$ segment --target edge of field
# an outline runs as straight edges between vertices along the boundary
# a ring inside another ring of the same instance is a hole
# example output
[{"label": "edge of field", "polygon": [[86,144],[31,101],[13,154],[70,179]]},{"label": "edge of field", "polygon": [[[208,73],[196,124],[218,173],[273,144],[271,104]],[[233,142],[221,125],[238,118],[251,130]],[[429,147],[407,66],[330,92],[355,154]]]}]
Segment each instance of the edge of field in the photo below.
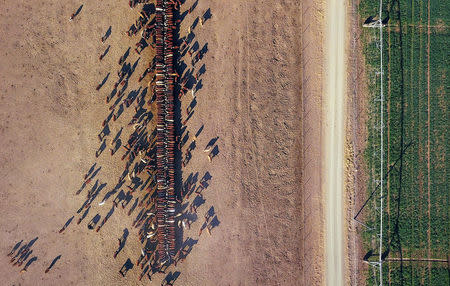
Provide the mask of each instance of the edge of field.
[{"label": "edge of field", "polygon": [[362,237],[358,234],[358,225],[354,219],[357,209],[364,201],[367,183],[367,168],[363,155],[367,145],[367,121],[368,117],[367,110],[367,89],[365,73],[365,63],[360,40],[361,32],[361,19],[359,13],[359,0],[352,0],[348,6],[347,12],[348,16],[347,27],[348,36],[346,48],[347,50],[347,95],[346,116],[345,120],[346,127],[345,150],[344,156],[345,188],[344,190],[345,194],[344,206],[345,216],[345,235],[346,241],[345,250],[345,285],[358,285],[358,282],[365,280],[367,266],[359,262],[363,253]]}]

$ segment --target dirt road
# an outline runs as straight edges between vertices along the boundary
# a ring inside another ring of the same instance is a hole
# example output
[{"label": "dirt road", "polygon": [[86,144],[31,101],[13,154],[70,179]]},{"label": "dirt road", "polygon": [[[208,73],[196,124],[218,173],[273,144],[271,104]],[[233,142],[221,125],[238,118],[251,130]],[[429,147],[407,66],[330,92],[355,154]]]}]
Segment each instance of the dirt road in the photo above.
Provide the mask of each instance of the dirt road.
[{"label": "dirt road", "polygon": [[325,96],[324,94],[325,107],[324,118],[325,122],[323,131],[325,140],[324,150],[325,158],[324,162],[325,174],[324,194],[326,194],[327,209],[326,220],[326,240],[327,268],[326,277],[327,281],[327,285],[343,285],[344,280],[343,275],[344,268],[343,239],[344,236],[343,231],[344,227],[343,220],[343,160],[345,133],[344,122],[345,112],[345,77],[346,73],[344,57],[345,55],[345,44],[346,10],[344,2],[333,0],[327,0],[327,21],[325,51],[327,61],[326,64]]}]

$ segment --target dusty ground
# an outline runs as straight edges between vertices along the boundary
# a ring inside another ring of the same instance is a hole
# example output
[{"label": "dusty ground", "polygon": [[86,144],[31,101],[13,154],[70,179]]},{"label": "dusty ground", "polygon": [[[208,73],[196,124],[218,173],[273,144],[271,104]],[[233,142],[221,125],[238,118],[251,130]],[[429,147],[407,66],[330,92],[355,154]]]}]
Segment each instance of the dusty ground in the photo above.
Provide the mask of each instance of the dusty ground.
[{"label": "dusty ground", "polygon": [[325,285],[325,263],[326,259],[325,252],[325,213],[326,209],[325,198],[322,193],[323,171],[324,156],[322,146],[324,142],[322,131],[324,127],[322,118],[324,106],[324,69],[325,61],[324,54],[325,34],[324,15],[326,7],[326,1],[307,0],[302,2],[302,122],[302,141],[303,149],[302,160],[303,164],[302,181],[302,192],[303,212],[302,219],[303,225],[302,231],[303,255],[302,260],[304,264],[302,285]]},{"label": "dusty ground", "polygon": [[[320,25],[308,28],[300,26],[307,16],[317,23],[321,23],[321,4],[313,1],[286,0],[267,5],[267,1],[210,1],[202,0],[181,24],[181,37],[196,17],[211,8],[212,18],[194,29],[195,39],[201,47],[208,42],[208,52],[195,68],[205,65],[206,73],[201,77],[203,86],[196,94],[195,112],[186,124],[191,138],[203,124],[192,159],[182,171],[183,179],[198,171],[200,179],[207,171],[212,175],[211,183],[204,194],[205,201],[199,209],[199,218],[183,236],[198,240],[185,261],[169,271],[180,271],[176,285],[319,285],[323,283],[324,210],[320,193],[320,146],[314,138],[320,137],[321,95],[321,75],[320,44],[323,40]],[[88,230],[86,224],[97,212],[103,216],[110,210],[111,202],[99,207],[98,200],[115,185],[123,166],[118,156],[111,157],[107,149],[97,160],[94,155],[100,144],[97,138],[102,122],[110,113],[103,99],[111,90],[116,77],[118,59],[136,40],[130,40],[123,34],[136,18],[138,11],[129,9],[127,1],[63,1],[41,0],[32,2],[6,0],[1,3],[0,32],[1,36],[0,81],[1,99],[0,114],[1,171],[0,188],[0,253],[7,253],[16,241],[37,238],[32,254],[38,257],[25,274],[19,274],[19,269],[10,265],[6,257],[0,259],[0,273],[6,285],[140,285],[137,280],[140,270],[135,266],[123,279],[118,271],[127,258],[136,259],[140,252],[135,229],[131,227],[132,217],[126,216],[126,210],[118,209],[98,234]],[[75,222],[79,216],[76,212],[85,198],[73,195],[80,187],[84,175],[94,162],[102,168],[96,178],[107,184],[84,221],[79,226]],[[206,233],[198,236],[203,214],[213,206],[219,223],[210,236]],[[209,163],[203,149],[209,140],[218,136],[218,155]],[[112,256],[124,228],[131,230],[126,246],[115,260]],[[132,110],[126,110],[121,118],[111,126],[111,138],[130,120]],[[137,78],[142,72],[145,59],[141,58],[128,90],[138,89]],[[309,196],[302,196],[302,182],[306,185],[305,174],[311,174]],[[302,108],[301,94],[312,94],[308,109]],[[193,100],[189,94],[182,99],[182,113],[185,120],[185,109]],[[308,75],[301,69],[310,64],[309,89],[301,89]],[[47,275],[43,271],[58,254],[61,258]],[[57,232],[72,215],[74,220],[62,235]],[[103,45],[99,40],[111,25],[111,37]],[[109,72],[110,77],[98,93],[94,88]],[[71,23],[68,18],[82,3],[82,11]],[[97,57],[111,44],[111,49],[101,64]],[[302,47],[312,56],[309,63],[303,62]],[[127,61],[133,64],[139,57],[133,51]],[[301,117],[309,117],[309,135]],[[154,275],[153,282],[158,285],[164,275]],[[301,170],[307,153],[310,165]],[[302,142],[311,145],[310,150],[302,151]],[[181,10],[186,9],[195,2],[188,0]],[[131,131],[125,127],[122,137],[126,137]],[[306,203],[313,212],[301,208]],[[144,278],[141,283],[148,284],[148,279]],[[190,60],[185,58],[189,69]]]},{"label": "dusty ground", "polygon": [[367,143],[367,99],[365,95],[367,92],[366,80],[364,77],[364,65],[361,44],[359,39],[361,32],[361,20],[358,11],[358,0],[353,0],[349,6],[349,21],[348,21],[350,33],[348,54],[347,89],[348,94],[346,110],[348,115],[346,125],[347,134],[346,139],[346,160],[345,164],[346,172],[346,181],[345,188],[347,206],[346,220],[347,238],[346,253],[348,264],[347,273],[345,274],[348,285],[360,285],[364,284],[367,265],[361,261],[364,254],[362,244],[360,235],[361,231],[361,226],[353,218],[366,198],[366,190],[367,170],[363,154]]},{"label": "dusty ground", "polygon": [[345,235],[344,220],[344,167],[344,147],[346,131],[344,123],[346,119],[346,69],[345,65],[346,59],[346,45],[347,25],[346,21],[347,11],[345,2],[332,0],[328,0],[326,15],[326,43],[325,47],[326,67],[326,72],[324,100],[325,106],[323,116],[325,144],[323,145],[325,154],[324,167],[323,193],[326,197],[327,208],[326,215],[327,219],[326,230],[327,241],[326,245],[327,267],[326,275],[327,285],[344,285],[344,271],[345,267],[344,252],[344,239]]},{"label": "dusty ground", "polygon": [[[117,272],[127,256],[136,256],[139,252],[135,231],[131,231],[127,246],[116,261],[111,257],[124,228],[130,228],[132,218],[124,215],[124,211],[118,209],[99,234],[89,231],[85,225],[97,212],[103,216],[109,211],[110,205],[98,206],[97,202],[81,225],[76,225],[77,213],[86,196],[74,196],[82,184],[83,176],[94,162],[102,168],[96,178],[106,185],[99,198],[112,189],[123,166],[118,156],[111,158],[107,149],[96,161],[95,152],[100,145],[96,135],[102,130],[101,122],[110,114],[105,102],[105,95],[111,91],[116,75],[118,59],[135,40],[128,40],[123,33],[136,17],[137,11],[129,10],[126,1],[102,1],[101,5],[95,1],[32,1],[2,1],[0,10],[1,48],[0,70],[1,80],[1,130],[0,141],[3,147],[0,155],[2,160],[0,187],[2,198],[0,205],[1,218],[0,249],[3,257],[0,261],[4,285],[109,285],[118,285],[123,280],[132,286],[134,279],[120,279]],[[29,268],[27,273],[19,274],[19,269],[8,264],[4,256],[14,244],[22,239],[29,241],[35,237],[39,237],[33,246],[33,254],[38,259]],[[57,255],[62,255],[50,273],[44,275],[44,270]],[[75,218],[64,234],[56,233],[73,214]],[[99,39],[107,30],[112,25],[112,35],[103,45]],[[110,71],[111,75],[104,86],[98,93],[95,88]],[[67,18],[84,3],[80,14],[70,23]],[[98,56],[111,44],[110,51],[100,64]],[[130,120],[130,111],[124,111],[122,124]],[[111,136],[116,134],[121,125],[111,125]],[[138,57],[133,52],[128,59],[133,64]],[[128,90],[134,89],[137,76],[133,75],[133,84]],[[142,73],[142,66],[138,66],[136,74]]]},{"label": "dusty ground", "polygon": [[[184,174],[209,171],[213,177],[210,190],[206,192],[206,205],[201,212],[205,212],[211,205],[216,209],[221,223],[212,237],[201,237],[192,254],[181,267],[180,283],[196,285],[215,280],[218,285],[250,285],[301,284],[301,232],[300,155],[300,23],[299,14],[300,6],[298,1],[286,1],[281,4],[269,6],[262,1],[233,1],[225,6],[216,2],[209,5],[205,2],[199,2],[198,11],[210,8],[214,17],[196,32],[201,47],[206,41],[210,50],[206,57],[206,73],[204,78],[204,88],[197,93],[198,101],[194,114],[187,127],[193,134],[203,123],[205,127],[199,138],[199,149],[194,155],[193,164],[182,170]],[[220,155],[209,165],[201,150],[211,138],[219,135]],[[192,17],[186,19],[185,25],[190,24]],[[200,269],[192,264],[199,263]],[[192,235],[196,238],[197,229]]]}]

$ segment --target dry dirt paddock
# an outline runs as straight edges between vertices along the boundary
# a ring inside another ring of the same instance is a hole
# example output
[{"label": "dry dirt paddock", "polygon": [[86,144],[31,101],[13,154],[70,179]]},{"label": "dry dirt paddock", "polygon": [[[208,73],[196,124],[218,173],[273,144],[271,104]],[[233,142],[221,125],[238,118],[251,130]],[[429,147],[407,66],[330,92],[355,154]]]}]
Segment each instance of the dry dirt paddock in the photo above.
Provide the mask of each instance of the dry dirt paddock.
[{"label": "dry dirt paddock", "polygon": [[[136,19],[139,11],[130,9],[126,0],[83,1],[25,0],[0,0],[0,9],[0,162],[0,276],[4,285],[160,285],[163,274],[154,275],[151,282],[145,277],[139,283],[140,268],[135,265],[123,278],[117,271],[129,257],[134,263],[140,252],[137,231],[131,224],[136,214],[127,217],[127,210],[117,209],[98,234],[85,226],[97,213],[104,217],[111,207],[111,199],[103,206],[98,205],[99,200],[114,187],[123,168],[120,155],[110,156],[108,148],[97,159],[94,155],[100,144],[97,136],[102,129],[102,122],[110,112],[104,101],[117,77],[118,58],[137,41],[123,34]],[[198,25],[192,30],[201,48],[208,43],[208,52],[193,68],[187,54],[183,59],[189,68],[199,69],[204,64],[207,71],[201,76],[202,86],[196,93],[195,104],[190,94],[182,98],[182,120],[186,119],[185,109],[191,104],[194,112],[185,125],[190,139],[203,126],[190,161],[182,171],[183,179],[198,172],[199,179],[208,171],[212,177],[209,186],[204,192],[204,201],[198,209],[198,219],[183,235],[184,239],[191,238],[196,242],[185,261],[167,270],[178,275],[175,285],[306,285],[303,269],[301,163],[301,0],[267,1],[227,1],[189,0],[181,7],[182,12],[194,4],[194,9],[181,23],[180,36],[184,36],[195,19],[209,9],[213,16],[202,25]],[[95,162],[101,168],[95,179],[106,184],[84,220],[77,226],[78,210],[86,197],[74,194],[82,185],[84,175]],[[36,237],[32,255],[37,257],[25,273],[19,274],[21,268],[11,265],[6,255],[18,240],[29,241]],[[145,52],[140,57],[132,49],[126,62],[137,63],[136,71],[131,77],[128,91],[138,89],[137,79],[149,59]],[[132,115],[132,110],[125,110],[123,116],[111,125],[110,140],[123,126],[122,141],[132,132],[127,124]],[[219,224],[210,233],[198,234],[205,213],[213,206]],[[210,140],[216,137],[219,154],[210,163],[203,149]],[[130,232],[126,245],[114,260],[113,254],[117,247],[117,241],[126,227]],[[57,255],[62,255],[48,274],[43,272]],[[81,4],[83,8],[72,22],[67,19]],[[112,34],[103,44],[100,40],[110,25]],[[57,232],[73,215],[74,219],[61,235]],[[97,58],[109,45],[111,49],[101,62]],[[109,73],[109,77],[99,92],[94,89]],[[308,260],[320,264],[322,256],[317,253],[317,260]],[[310,248],[310,258],[316,254]]]}]

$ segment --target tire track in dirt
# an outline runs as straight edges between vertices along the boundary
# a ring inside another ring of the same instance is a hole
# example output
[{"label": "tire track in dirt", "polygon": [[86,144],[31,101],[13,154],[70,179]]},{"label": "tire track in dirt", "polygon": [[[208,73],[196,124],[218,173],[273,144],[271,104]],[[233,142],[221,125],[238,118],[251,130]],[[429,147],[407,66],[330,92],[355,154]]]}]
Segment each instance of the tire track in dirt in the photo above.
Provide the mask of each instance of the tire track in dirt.
[{"label": "tire track in dirt", "polygon": [[[241,93],[241,99],[244,103],[244,111],[245,117],[244,124],[246,132],[249,135],[247,141],[250,147],[249,153],[255,162],[251,167],[254,178],[253,180],[256,185],[255,192],[260,210],[259,213],[262,213],[262,221],[258,220],[255,220],[255,224],[257,225],[259,233],[264,232],[267,240],[270,237],[267,225],[267,210],[264,204],[264,200],[261,193],[259,184],[260,180],[259,170],[258,166],[262,166],[258,154],[258,149],[255,143],[252,142],[256,136],[254,128],[248,123],[255,122],[259,119],[253,113],[251,100],[249,100],[250,96],[250,70],[252,69],[250,61],[249,24],[249,6],[248,2],[245,2],[245,18],[243,40],[245,46],[243,54],[245,54],[244,58],[241,59],[244,64],[244,79],[240,78],[241,82],[245,82],[244,90]],[[275,257],[270,247],[265,249],[267,249],[271,257]],[[270,269],[274,272],[278,280],[276,268],[274,267]],[[268,245],[269,241],[267,241]]]},{"label": "tire track in dirt", "polygon": [[[245,25],[246,53],[246,60],[245,62],[247,67],[246,70],[246,94],[245,98],[247,107],[247,114],[249,118],[246,119],[247,126],[249,122],[254,122],[258,120],[258,118],[255,118],[255,114],[252,109],[254,102],[249,102],[250,94],[250,86],[249,88],[251,64],[250,61],[249,23],[249,6],[248,2],[245,2],[245,12],[246,10]],[[267,239],[269,240],[270,236],[269,235],[267,219],[267,209],[264,204],[264,199],[261,194],[257,189],[256,191],[260,204],[263,220],[262,224],[258,219],[258,227],[264,230]],[[252,145],[252,153],[255,157],[256,164],[252,165],[254,166],[253,170],[256,178],[256,182],[260,182],[260,166],[262,166],[258,154],[258,149],[256,145]],[[277,282],[278,280],[278,275],[277,268],[273,266],[272,271],[274,272]],[[250,138],[255,138],[254,128],[249,128],[250,134],[251,134]],[[271,257],[275,257],[271,247],[269,247],[268,251]],[[267,242],[270,244],[270,241]]]},{"label": "tire track in dirt", "polygon": [[[300,79],[297,75],[301,65],[299,57],[300,47],[298,12],[300,6],[299,0],[285,0],[269,5],[261,0],[251,2],[243,1],[232,3],[230,9],[234,19],[229,31],[235,41],[224,58],[233,57],[233,89],[231,94],[228,89],[224,92],[229,98],[231,114],[229,121],[233,134],[231,147],[232,157],[229,164],[226,168],[230,169],[230,179],[236,184],[235,191],[238,209],[232,221],[239,226],[239,231],[233,238],[237,240],[230,245],[237,245],[229,269],[234,271],[231,285],[287,285],[301,281],[303,262],[301,258],[301,224],[299,220],[301,216],[300,142],[299,137],[301,123],[300,118]],[[228,149],[223,148],[226,157]]]},{"label": "tire track in dirt", "polygon": [[301,53],[302,79],[302,143],[303,147],[302,168],[302,221],[303,227],[302,231],[303,267],[302,272],[303,276],[302,285],[324,285],[326,278],[326,255],[325,257],[326,223],[325,194],[323,190],[324,177],[324,138],[322,130],[325,125],[323,118],[325,105],[324,92],[324,55],[325,27],[324,16],[326,1],[305,0],[301,3],[302,8],[301,13],[302,20],[301,35],[302,49]]},{"label": "tire track in dirt", "polygon": [[261,113],[258,114],[258,104],[264,99],[256,98],[250,93],[256,89],[252,86],[254,80],[252,76],[255,70],[252,63],[253,56],[251,52],[252,47],[250,31],[253,27],[249,24],[250,12],[253,17],[258,18],[260,11],[245,2],[240,6],[243,16],[242,22],[239,23],[239,41],[238,45],[239,55],[239,60],[237,72],[238,92],[236,107],[240,116],[238,124],[242,126],[242,138],[237,140],[246,147],[240,152],[241,163],[237,166],[240,170],[243,180],[242,185],[244,192],[242,199],[247,201],[243,204],[248,205],[243,215],[251,217],[252,224],[247,231],[251,232],[246,251],[259,252],[261,257],[251,256],[249,262],[252,266],[251,273],[245,281],[260,282],[264,282],[278,280],[278,271],[277,267],[267,267],[268,264],[274,265],[277,256],[273,249],[272,244],[273,230],[269,230],[270,223],[268,217],[271,212],[267,207],[267,190],[260,180],[264,180],[264,176],[261,175],[262,170],[267,167],[264,156],[264,152],[262,153],[264,146],[258,146],[265,134],[257,127],[261,120]]}]

